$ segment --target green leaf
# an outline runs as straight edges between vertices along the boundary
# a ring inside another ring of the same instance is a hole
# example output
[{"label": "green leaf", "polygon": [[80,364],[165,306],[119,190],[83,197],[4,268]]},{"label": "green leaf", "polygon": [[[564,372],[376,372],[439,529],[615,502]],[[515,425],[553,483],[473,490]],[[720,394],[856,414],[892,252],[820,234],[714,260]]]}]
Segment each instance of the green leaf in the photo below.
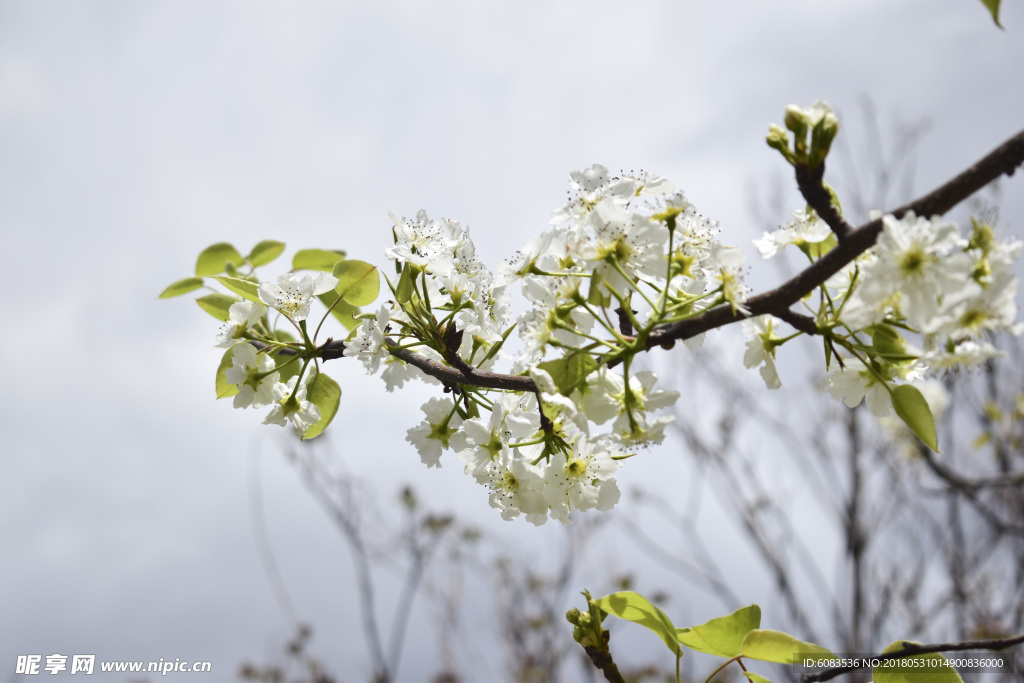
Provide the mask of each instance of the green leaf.
[{"label": "green leaf", "polygon": [[323,373],[318,373],[313,379],[307,390],[307,398],[319,408],[321,416],[319,421],[310,427],[301,438],[304,440],[309,440],[321,434],[334,418],[337,413],[340,404],[341,392],[340,386],[332,379]]},{"label": "green leaf", "polygon": [[344,301],[355,306],[365,306],[373,303],[378,297],[380,290],[380,277],[376,266],[362,261],[354,260],[345,260],[335,263],[332,274],[339,280],[336,290],[341,296]]},{"label": "green leaf", "polygon": [[620,591],[591,601],[601,609],[610,614],[648,628],[660,637],[673,654],[680,656],[681,652],[676,637],[676,630],[670,619],[658,608],[641,595],[632,591]]},{"label": "green leaf", "polygon": [[729,615],[713,619],[701,625],[677,630],[676,635],[680,643],[696,651],[728,658],[738,656],[745,637],[750,632],[760,626],[761,612],[758,605],[753,604],[737,610]]},{"label": "green leaf", "polygon": [[285,244],[281,242],[272,240],[264,240],[255,245],[247,258],[250,263],[254,266],[262,266],[270,263],[280,256],[283,252],[285,248]]},{"label": "green leaf", "polygon": [[203,279],[199,277],[189,277],[177,281],[168,286],[157,298],[169,298],[179,296],[190,292],[200,288],[203,284]]},{"label": "green leaf", "polygon": [[984,4],[991,14],[995,24],[1001,28],[1003,28],[999,22],[1000,0],[981,0],[982,4]]},{"label": "green leaf", "polygon": [[345,258],[345,252],[336,250],[310,249],[300,250],[294,255],[292,265],[294,270],[315,270],[327,272],[332,272],[335,264]]},{"label": "green leaf", "polygon": [[195,274],[200,277],[214,275],[225,272],[229,263],[237,267],[244,263],[244,259],[230,243],[219,243],[210,246],[201,252],[197,260]]},{"label": "green leaf", "polygon": [[230,306],[239,300],[222,293],[212,293],[196,299],[197,304],[205,311],[217,319],[225,322],[229,320],[229,312]]},{"label": "green leaf", "polygon": [[892,397],[893,406],[897,414],[922,442],[934,451],[938,453],[937,435],[933,416],[927,402],[919,390],[911,385],[900,385],[893,390]]},{"label": "green leaf", "polygon": [[765,677],[755,673],[751,672],[742,672],[744,676],[754,683],[773,683]]},{"label": "green leaf", "polygon": [[244,298],[257,303],[262,303],[258,295],[258,284],[254,282],[244,279],[224,276],[217,276],[213,278],[226,288],[236,294]]},{"label": "green leaf", "polygon": [[[893,661],[886,661],[873,668],[872,676],[875,683],[963,683],[963,679],[941,652],[913,655]],[[891,654],[903,651],[906,645],[920,645],[906,641],[896,641],[885,648],[882,654]],[[912,665],[909,660],[917,660]]]},{"label": "green leaf", "polygon": [[350,304],[345,301],[341,301],[334,305],[334,303],[340,297],[335,290],[329,290],[318,297],[330,310],[331,314],[345,326],[350,331],[356,328],[359,324],[354,316],[361,312],[359,308]]},{"label": "green leaf", "polygon": [[585,351],[575,350],[568,353],[562,358],[538,364],[538,368],[544,370],[550,374],[560,393],[565,396],[569,395],[586,381],[586,377],[597,368],[598,364],[589,353]]},{"label": "green leaf", "polygon": [[233,358],[234,346],[231,346],[223,355],[217,370],[215,385],[217,399],[225,398],[236,395],[238,391],[237,385],[228,383],[226,379],[226,371],[233,366]]},{"label": "green leaf", "polygon": [[758,660],[788,664],[796,663],[800,659],[799,655],[832,655],[828,650],[817,645],[799,640],[790,634],[773,630],[759,630],[750,631],[742,643],[741,652],[742,656]]},{"label": "green leaf", "polygon": [[413,281],[415,276],[411,264],[406,263],[402,271],[395,291],[396,301],[400,304],[405,304],[411,301],[412,295],[414,291],[414,283]]}]

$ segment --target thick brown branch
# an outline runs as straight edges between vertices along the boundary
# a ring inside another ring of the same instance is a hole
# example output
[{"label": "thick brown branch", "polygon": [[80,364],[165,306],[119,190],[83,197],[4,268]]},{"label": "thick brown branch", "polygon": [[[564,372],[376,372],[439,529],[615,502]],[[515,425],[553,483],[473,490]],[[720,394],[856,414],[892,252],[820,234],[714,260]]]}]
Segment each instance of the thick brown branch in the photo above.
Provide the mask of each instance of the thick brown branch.
[{"label": "thick brown branch", "polygon": [[[461,370],[449,366],[442,362],[433,360],[407,349],[393,349],[391,355],[412,365],[447,385],[464,385],[523,392],[533,392],[536,388],[532,380],[525,376],[510,375],[481,371],[467,365]],[[344,349],[344,342],[333,341],[321,347],[321,359],[328,360],[341,357]],[[384,341],[391,347],[398,345],[393,339],[388,338]]]},{"label": "thick brown branch", "polygon": [[853,230],[832,203],[832,196],[822,183],[825,167],[824,161],[816,167],[811,169],[804,165],[796,165],[795,170],[795,175],[800,192],[810,206],[814,209],[818,216],[828,224],[840,242],[845,240]]},{"label": "thick brown branch", "polygon": [[[873,655],[870,659],[884,660],[897,659],[913,655],[966,650],[989,650],[998,651],[1024,643],[1024,634],[1000,639],[978,640],[926,645],[920,645],[909,642],[903,642],[901,651],[897,653]],[[864,667],[837,667],[812,674],[806,674],[801,677],[802,683],[814,683],[830,680],[842,674],[851,672]]]}]

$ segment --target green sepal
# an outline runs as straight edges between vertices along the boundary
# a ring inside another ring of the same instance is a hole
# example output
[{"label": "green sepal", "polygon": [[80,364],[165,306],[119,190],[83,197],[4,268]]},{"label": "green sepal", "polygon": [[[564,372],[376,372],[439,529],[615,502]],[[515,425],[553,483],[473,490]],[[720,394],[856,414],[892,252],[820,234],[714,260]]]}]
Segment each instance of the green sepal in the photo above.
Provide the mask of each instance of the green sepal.
[{"label": "green sepal", "polygon": [[996,25],[1003,28],[999,21],[1000,4],[1001,0],[981,0],[982,4],[989,10]]},{"label": "green sepal", "polygon": [[243,264],[245,260],[230,243],[218,243],[208,247],[199,254],[195,271],[196,276],[203,277],[226,272],[228,262],[237,267]]},{"label": "green sepal", "polygon": [[286,245],[281,242],[273,240],[264,240],[254,246],[247,258],[252,266],[262,266],[270,263],[279,257],[283,252]]},{"label": "green sepal", "polygon": [[677,629],[676,636],[679,642],[690,649],[700,652],[728,658],[740,656],[742,644],[748,633],[760,627],[761,611],[757,604],[751,604],[725,616],[712,619],[703,624],[687,628]]},{"label": "green sepal", "polygon": [[754,629],[748,633],[743,642],[740,654],[744,657],[757,660],[788,664],[794,664],[799,662],[802,655],[832,655],[828,650],[815,644],[802,641],[787,633],[773,630]]},{"label": "green sepal", "polygon": [[179,296],[190,292],[200,288],[203,284],[203,279],[200,277],[189,277],[174,282],[162,291],[158,298],[170,298]]},{"label": "green sepal", "polygon": [[395,295],[397,303],[402,304],[410,303],[414,290],[414,280],[415,276],[411,264],[406,263],[403,268],[397,285],[395,291]]},{"label": "green sepal", "polygon": [[346,301],[341,301],[334,305],[339,297],[338,293],[334,290],[329,290],[318,297],[323,304],[330,309],[331,314],[345,326],[347,330],[354,330],[360,322],[353,317],[360,312],[359,308],[350,304]]},{"label": "green sepal", "polygon": [[565,396],[570,396],[572,392],[586,382],[586,377],[598,367],[598,363],[588,352],[574,349],[561,358],[550,361],[539,363],[537,367],[549,373],[558,389],[559,393]]},{"label": "green sepal", "polygon": [[326,272],[332,272],[335,264],[339,261],[345,258],[345,252],[337,250],[309,249],[300,250],[294,255],[292,264],[293,270],[314,270]]},{"label": "green sepal", "polygon": [[216,373],[215,386],[217,400],[237,395],[238,391],[237,385],[228,383],[226,379],[226,371],[233,366],[233,358],[234,344],[226,350],[223,355]]},{"label": "green sepal", "polygon": [[231,305],[238,302],[238,299],[219,292],[209,294],[196,299],[196,303],[205,311],[217,319],[225,322],[229,320],[229,310]]},{"label": "green sepal", "polygon": [[332,379],[324,373],[318,373],[309,384],[307,391],[307,399],[318,407],[321,415],[320,420],[309,428],[302,437],[303,440],[309,440],[321,434],[334,418],[337,413],[340,404],[341,392],[340,386]]},{"label": "green sepal", "polygon": [[244,279],[224,276],[217,276],[213,278],[230,291],[250,301],[258,303],[262,303],[258,295],[258,284],[254,282]]},{"label": "green sepal", "polygon": [[[930,653],[913,655],[893,661],[887,661],[873,668],[872,675],[873,680],[878,683],[963,683],[963,679],[942,653]],[[921,645],[910,641],[897,641],[892,643],[883,650],[883,654],[891,654],[903,651],[906,645]],[[926,665],[903,665],[897,664],[908,660],[931,661]]]},{"label": "green sepal", "polygon": [[369,263],[357,260],[344,260],[336,263],[333,269],[333,276],[339,280],[336,290],[344,301],[354,306],[365,306],[373,303],[379,295],[380,289],[380,277],[377,267]]},{"label": "green sepal", "polygon": [[912,385],[906,384],[895,387],[892,393],[892,403],[897,414],[918,438],[933,451],[938,452],[937,434],[933,416],[927,402],[919,390]]},{"label": "green sepal", "polygon": [[683,653],[676,638],[676,630],[670,619],[660,609],[638,593],[631,591],[621,591],[590,601],[607,613],[643,626],[656,634],[677,657]]}]

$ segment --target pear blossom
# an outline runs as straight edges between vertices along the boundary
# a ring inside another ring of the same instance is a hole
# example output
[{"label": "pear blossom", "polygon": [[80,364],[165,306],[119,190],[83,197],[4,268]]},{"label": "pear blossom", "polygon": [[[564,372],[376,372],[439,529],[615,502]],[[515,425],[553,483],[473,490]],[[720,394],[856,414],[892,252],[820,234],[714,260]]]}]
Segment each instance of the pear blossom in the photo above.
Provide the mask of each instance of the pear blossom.
[{"label": "pear blossom", "polygon": [[743,332],[747,338],[747,346],[744,358],[744,367],[751,368],[761,366],[760,373],[768,389],[780,389],[781,383],[775,365],[775,349],[780,338],[774,333],[779,323],[778,319],[770,315],[764,315],[746,319],[742,323]]},{"label": "pear blossom", "polygon": [[298,383],[298,375],[291,377],[286,384],[278,381],[273,387],[273,402],[276,404],[264,420],[263,424],[274,424],[285,426],[290,420],[300,438],[306,431],[320,420],[321,415],[318,407],[306,398],[308,385],[310,381],[311,374],[307,373],[303,377],[302,381]]},{"label": "pear blossom", "polygon": [[856,358],[850,358],[844,361],[845,367],[835,367],[826,378],[825,388],[834,399],[842,399],[847,407],[854,408],[865,400],[870,411],[878,417],[887,417],[895,415],[889,390],[884,382]]},{"label": "pear blossom", "polygon": [[803,211],[795,211],[794,219],[790,224],[771,233],[765,232],[762,238],[753,242],[763,258],[768,259],[775,257],[788,245],[793,245],[803,249],[811,249],[813,245],[820,245],[832,235],[831,229],[826,223],[816,216],[809,216]]},{"label": "pear blossom", "polygon": [[521,514],[526,514],[526,521],[538,526],[544,524],[548,518],[548,504],[544,494],[545,478],[538,468],[518,458],[513,457],[507,445],[503,445],[496,455],[495,462],[486,469],[486,485],[490,488],[489,505],[501,511],[501,517],[507,521],[515,519]]},{"label": "pear blossom", "polygon": [[229,318],[227,322],[221,329],[217,336],[217,342],[214,348],[226,348],[231,346],[247,332],[263,317],[266,309],[262,304],[250,301],[241,301],[232,304],[229,309]]},{"label": "pear blossom", "polygon": [[245,408],[250,406],[260,408],[270,404],[275,400],[274,388],[279,382],[279,373],[275,371],[275,361],[266,354],[258,353],[255,347],[248,343],[238,343],[233,348],[232,355],[233,365],[225,371],[226,382],[237,386],[239,392],[234,396],[233,404],[235,408]]},{"label": "pear blossom", "polygon": [[463,421],[456,413],[454,409],[454,403],[451,399],[434,397],[429,400],[421,406],[421,410],[425,413],[426,419],[416,426],[408,430],[406,440],[415,446],[421,457],[421,461],[429,467],[440,467],[440,457],[444,449],[449,447],[451,439]]},{"label": "pear blossom", "polygon": [[388,305],[382,305],[373,317],[364,319],[356,331],[355,337],[350,341],[346,342],[343,356],[357,358],[363,363],[367,374],[374,374],[378,371],[381,362],[391,357],[384,343],[390,320],[390,310]]},{"label": "pear blossom", "polygon": [[454,269],[455,249],[459,243],[448,224],[441,221],[430,219],[425,211],[420,210],[415,219],[398,218],[393,214],[388,214],[392,218],[395,242],[393,246],[385,249],[385,255],[389,258],[404,263],[409,263],[424,269],[433,274],[443,276],[448,274]]},{"label": "pear blossom", "polygon": [[564,523],[569,523],[568,515],[571,510],[585,510],[593,508],[604,511],[611,509],[619,499],[620,493],[613,475],[621,467],[622,461],[613,459],[613,454],[600,442],[590,440],[582,434],[574,444],[571,453],[558,452],[553,455],[545,471],[545,496],[551,509],[551,515]]},{"label": "pear blossom", "polygon": [[313,297],[327,292],[337,287],[339,280],[332,275],[321,272],[314,276],[307,273],[287,273],[279,276],[276,282],[265,281],[261,283],[258,290],[259,298],[263,303],[276,309],[295,322],[303,321],[308,317]]},{"label": "pear blossom", "polygon": [[939,314],[941,297],[958,291],[971,273],[971,259],[961,251],[950,254],[951,250],[967,244],[959,235],[956,224],[936,220],[930,221],[908,212],[901,220],[887,214],[883,219],[883,229],[874,248],[876,260],[863,268],[861,282],[854,295],[869,307],[889,299],[899,291],[901,312],[912,325],[920,329]]}]

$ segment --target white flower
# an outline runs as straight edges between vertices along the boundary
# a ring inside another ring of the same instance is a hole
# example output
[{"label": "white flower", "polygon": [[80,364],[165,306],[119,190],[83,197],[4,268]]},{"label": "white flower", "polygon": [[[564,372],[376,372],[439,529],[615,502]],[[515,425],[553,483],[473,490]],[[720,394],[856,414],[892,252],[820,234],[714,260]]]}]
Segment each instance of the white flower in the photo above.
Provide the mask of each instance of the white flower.
[{"label": "white flower", "polygon": [[857,358],[845,359],[843,368],[836,367],[826,378],[825,388],[834,399],[842,399],[847,407],[854,408],[865,400],[871,412],[878,417],[888,417],[894,414],[890,393],[884,383]]},{"label": "white flower", "polygon": [[548,505],[544,495],[545,480],[538,468],[512,456],[511,451],[507,446],[503,446],[485,473],[486,484],[491,491],[489,498],[490,505],[501,511],[502,518],[508,521],[515,519],[521,514],[525,514],[527,521],[538,527],[547,521]]},{"label": "white flower", "polygon": [[610,510],[619,499],[620,492],[613,478],[614,473],[621,467],[621,461],[614,460],[611,452],[597,442],[588,440],[584,434],[573,445],[573,453],[568,457],[562,452],[555,453],[545,471],[545,496],[550,507],[552,516],[564,523],[569,523],[568,515],[571,510],[585,510],[593,508],[603,511]]},{"label": "white flower", "polygon": [[297,375],[290,378],[286,384],[277,381],[273,388],[273,399],[276,404],[264,420],[263,424],[277,424],[285,427],[288,419],[292,422],[297,433],[300,437],[304,435],[306,431],[320,420],[321,415],[318,407],[306,399],[308,384],[312,373],[308,373],[303,376],[303,381],[296,386],[298,379]]},{"label": "white flower", "polygon": [[580,220],[603,199],[609,199],[623,205],[634,197],[640,184],[636,179],[629,177],[609,177],[607,168],[599,164],[595,164],[585,170],[570,172],[570,202],[553,212],[551,224],[560,225],[571,220]]},{"label": "white flower", "polygon": [[630,390],[629,407],[627,407],[626,384],[621,375],[602,367],[587,377],[588,392],[583,395],[581,403],[587,417],[599,425],[615,417],[612,433],[623,442],[633,444],[663,441],[664,428],[674,420],[674,416],[664,416],[652,421],[648,419],[647,412],[672,406],[678,400],[680,393],[675,391],[653,390],[657,380],[656,373],[648,371],[634,373],[630,378]]},{"label": "white flower", "polygon": [[394,234],[395,244],[384,251],[388,258],[418,266],[433,274],[443,276],[448,275],[455,267],[455,250],[460,243],[447,223],[430,219],[424,210],[420,210],[415,219],[399,219],[393,214],[389,214],[394,224]]},{"label": "white flower", "polygon": [[279,373],[275,371],[275,362],[266,354],[259,354],[254,346],[248,343],[235,344],[232,354],[233,366],[225,371],[225,377],[228,383],[237,385],[238,391],[234,398],[233,404],[235,408],[255,407],[261,408],[275,401],[274,386],[279,383]]},{"label": "white flower", "polygon": [[344,356],[357,358],[363,363],[367,374],[374,374],[378,371],[381,362],[389,358],[390,354],[384,344],[384,338],[387,333],[390,320],[390,311],[388,305],[382,305],[373,317],[364,319],[356,330],[356,335],[352,340],[345,343]]},{"label": "white flower", "polygon": [[722,290],[722,296],[734,312],[738,311],[746,313],[745,304],[749,290],[742,282],[742,271],[745,261],[745,255],[740,249],[724,246],[719,243],[714,243],[711,248],[708,267],[714,271],[715,278],[719,280]]},{"label": "white flower", "polygon": [[884,228],[874,249],[877,259],[862,269],[861,282],[854,294],[870,308],[887,301],[899,291],[901,312],[912,325],[922,330],[939,312],[939,301],[943,295],[954,293],[960,289],[971,273],[971,261],[962,251],[949,254],[950,250],[965,245],[954,224],[918,218],[911,211],[898,221],[891,215],[883,216]]},{"label": "white flower", "polygon": [[831,236],[831,230],[827,224],[819,218],[815,216],[813,220],[808,218],[804,211],[795,211],[794,220],[790,224],[771,233],[765,232],[762,238],[753,242],[763,258],[768,259],[772,258],[779,254],[784,247],[791,244],[803,249],[810,249],[812,245],[819,245]]},{"label": "white flower", "polygon": [[775,364],[775,351],[776,343],[780,338],[774,333],[779,321],[771,315],[763,315],[753,318],[745,319],[742,323],[743,332],[748,337],[744,361],[745,367],[752,368],[762,365],[760,373],[767,387],[774,390],[781,387],[781,382],[778,376]]},{"label": "white flower", "polygon": [[249,301],[240,301],[232,304],[229,309],[229,320],[218,333],[215,348],[225,348],[229,347],[263,317],[266,309],[262,304]]},{"label": "white flower", "polygon": [[418,425],[408,430],[406,439],[416,447],[421,457],[421,461],[429,467],[440,467],[440,457],[443,450],[449,447],[451,439],[463,421],[454,410],[454,403],[451,399],[434,397],[421,406],[426,416],[425,420]]},{"label": "white flower", "polygon": [[276,309],[295,322],[304,320],[308,317],[313,297],[331,290],[337,286],[339,281],[332,275],[320,272],[313,276],[306,273],[289,273],[279,276],[277,282],[263,281],[258,290],[259,298],[263,303]]},{"label": "white flower", "polygon": [[995,275],[984,288],[973,281],[968,281],[959,292],[950,295],[945,299],[942,314],[929,322],[924,331],[930,332],[959,341],[965,339],[980,339],[986,332],[1005,331],[1020,335],[1021,325],[1015,322],[1017,314],[1016,296],[1019,284],[1017,278],[1008,272],[1002,271]]},{"label": "white flower", "polygon": [[959,367],[970,367],[979,365],[995,357],[1005,356],[1004,352],[1000,351],[989,342],[968,340],[956,345],[951,351],[944,349],[933,350],[926,353],[919,360],[933,373],[953,370]]}]

